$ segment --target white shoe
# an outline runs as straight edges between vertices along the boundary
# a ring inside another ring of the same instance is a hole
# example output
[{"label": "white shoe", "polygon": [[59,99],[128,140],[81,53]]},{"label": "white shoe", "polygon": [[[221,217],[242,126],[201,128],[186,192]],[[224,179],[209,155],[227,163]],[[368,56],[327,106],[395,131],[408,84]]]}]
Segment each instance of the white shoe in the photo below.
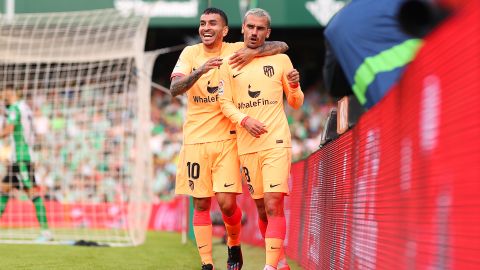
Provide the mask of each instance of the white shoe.
[{"label": "white shoe", "polygon": [[51,241],[53,240],[52,232],[51,234],[50,230],[42,230],[39,237],[36,240],[36,242],[41,243]]},{"label": "white shoe", "polygon": [[276,270],[276,268],[273,268],[275,267],[269,265],[265,265],[264,269],[262,270]]},{"label": "white shoe", "polygon": [[277,270],[290,270],[290,268],[285,257],[279,261],[277,266]]}]

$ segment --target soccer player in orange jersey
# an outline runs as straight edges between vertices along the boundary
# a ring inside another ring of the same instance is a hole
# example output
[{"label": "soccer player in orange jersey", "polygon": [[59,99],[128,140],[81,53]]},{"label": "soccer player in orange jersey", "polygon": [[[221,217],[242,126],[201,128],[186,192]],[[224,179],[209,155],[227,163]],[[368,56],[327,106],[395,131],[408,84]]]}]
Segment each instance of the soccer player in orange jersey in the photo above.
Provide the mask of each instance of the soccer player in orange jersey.
[{"label": "soccer player in orange jersey", "polygon": [[[299,85],[299,73],[294,69],[288,56],[283,54],[256,58],[240,70],[234,68],[228,65],[222,65],[220,71],[219,99],[223,113],[237,126],[237,142],[243,174],[252,197],[256,203],[259,215],[259,226],[265,238],[266,258],[265,269],[289,269],[280,259],[283,249],[283,243],[286,232],[286,222],[284,214],[284,196],[289,193],[288,183],[291,161],[291,136],[284,109],[284,103],[283,98],[285,93],[289,105],[296,109],[302,106],[304,97]],[[245,14],[242,30],[246,47],[254,49],[263,45],[270,34],[270,15],[263,9],[252,9]]]},{"label": "soccer player in orange jersey", "polygon": [[222,114],[218,101],[218,68],[222,63],[223,56],[234,54],[229,64],[240,68],[257,56],[268,55],[286,51],[288,47],[284,42],[270,42],[254,49],[244,47],[244,42],[232,43],[222,42],[228,31],[228,19],[224,12],[215,8],[207,8],[200,17],[199,33],[202,43],[186,47],[181,54],[177,63],[172,73],[170,90],[173,96],[186,93],[188,98],[186,119],[183,129],[183,144],[177,168],[176,189],[176,194],[186,194],[194,197],[194,215],[193,219],[194,231],[198,249],[202,262],[202,269],[213,269],[212,250],[212,225],[210,214],[211,197],[215,195],[221,209],[228,237],[227,241],[228,251],[227,269],[232,270],[242,269],[243,261],[240,246],[240,234],[242,213],[236,202],[236,195],[242,192],[240,169],[236,141],[236,133],[235,126]]}]

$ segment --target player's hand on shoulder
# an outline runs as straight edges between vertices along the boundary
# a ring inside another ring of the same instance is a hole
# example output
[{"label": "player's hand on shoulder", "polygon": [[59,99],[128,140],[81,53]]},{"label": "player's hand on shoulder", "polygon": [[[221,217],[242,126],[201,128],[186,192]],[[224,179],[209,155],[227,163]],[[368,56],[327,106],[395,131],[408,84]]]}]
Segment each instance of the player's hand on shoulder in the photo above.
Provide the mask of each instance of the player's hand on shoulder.
[{"label": "player's hand on shoulder", "polygon": [[232,69],[238,68],[236,69],[240,70],[254,59],[256,55],[256,51],[247,47],[246,47],[239,50],[233,54],[229,61],[229,66],[230,64]]},{"label": "player's hand on shoulder", "polygon": [[213,57],[206,61],[203,65],[199,67],[199,73],[200,71],[203,75],[212,69],[217,68],[221,66],[223,62],[223,59],[219,57]]},{"label": "player's hand on shoulder", "polygon": [[246,121],[242,121],[242,126],[253,136],[257,138],[258,138],[263,134],[268,132],[266,128],[266,125],[259,121],[253,118],[247,116],[245,120]]}]

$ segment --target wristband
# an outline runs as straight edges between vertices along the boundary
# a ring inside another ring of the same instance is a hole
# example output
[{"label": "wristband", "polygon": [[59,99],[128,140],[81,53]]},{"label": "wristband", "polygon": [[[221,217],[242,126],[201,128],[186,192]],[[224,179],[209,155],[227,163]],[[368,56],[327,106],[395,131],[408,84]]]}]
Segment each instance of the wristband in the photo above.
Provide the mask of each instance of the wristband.
[{"label": "wristband", "polygon": [[294,89],[298,87],[299,85],[299,83],[297,82],[293,82],[295,83],[289,83],[289,86]]},{"label": "wristband", "polygon": [[241,125],[243,128],[246,121],[249,117],[250,116],[245,116],[247,117],[244,117],[240,124],[241,124]]}]

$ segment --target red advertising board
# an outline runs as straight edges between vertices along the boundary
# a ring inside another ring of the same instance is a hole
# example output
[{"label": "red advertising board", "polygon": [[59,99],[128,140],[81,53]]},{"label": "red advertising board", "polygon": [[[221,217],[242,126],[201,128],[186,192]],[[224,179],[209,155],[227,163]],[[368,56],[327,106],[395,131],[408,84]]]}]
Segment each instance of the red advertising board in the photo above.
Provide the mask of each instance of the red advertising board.
[{"label": "red advertising board", "polygon": [[365,114],[354,128],[318,151],[305,160],[295,164],[292,169],[292,193],[289,199],[289,235],[287,241],[287,254],[300,263],[306,269],[480,269],[480,128],[480,1],[471,1],[471,6],[441,26],[429,36],[414,62],[409,66],[403,78],[382,101]]}]

